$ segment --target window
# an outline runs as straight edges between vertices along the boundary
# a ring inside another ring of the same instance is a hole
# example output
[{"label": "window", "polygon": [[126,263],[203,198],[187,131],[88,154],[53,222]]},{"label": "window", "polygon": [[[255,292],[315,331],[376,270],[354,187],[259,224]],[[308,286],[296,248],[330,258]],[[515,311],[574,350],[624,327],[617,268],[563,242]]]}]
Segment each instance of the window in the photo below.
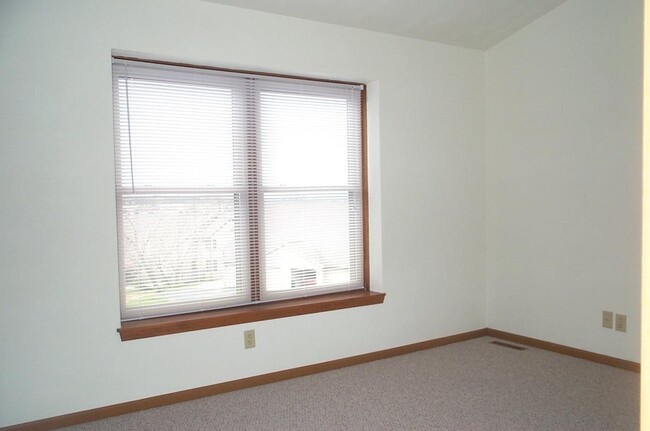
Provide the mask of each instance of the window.
[{"label": "window", "polygon": [[121,307],[122,321],[208,310],[367,288],[366,227],[364,210],[363,85],[237,72],[115,57],[113,67],[116,185]]}]

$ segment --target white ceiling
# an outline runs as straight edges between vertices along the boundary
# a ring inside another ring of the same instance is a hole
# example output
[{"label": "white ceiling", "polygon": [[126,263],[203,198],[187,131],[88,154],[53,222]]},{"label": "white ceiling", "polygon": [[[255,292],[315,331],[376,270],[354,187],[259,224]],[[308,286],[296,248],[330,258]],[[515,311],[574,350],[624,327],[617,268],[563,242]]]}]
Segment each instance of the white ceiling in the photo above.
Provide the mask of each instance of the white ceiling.
[{"label": "white ceiling", "polygon": [[217,3],[283,15],[364,29],[482,50],[489,48],[567,0],[205,0]]}]

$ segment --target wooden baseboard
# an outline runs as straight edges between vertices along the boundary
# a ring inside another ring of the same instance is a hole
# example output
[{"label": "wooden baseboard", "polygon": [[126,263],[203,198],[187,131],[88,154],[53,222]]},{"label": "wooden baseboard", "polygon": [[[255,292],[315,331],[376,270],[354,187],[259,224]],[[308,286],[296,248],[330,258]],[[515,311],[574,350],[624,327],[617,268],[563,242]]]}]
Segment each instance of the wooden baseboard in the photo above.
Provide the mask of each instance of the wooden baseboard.
[{"label": "wooden baseboard", "polygon": [[163,406],[261,385],[365,363],[401,355],[485,336],[489,336],[562,354],[599,363],[634,372],[640,373],[640,363],[633,362],[545,341],[489,328],[484,328],[478,330],[360,355],[266,374],[172,393],[113,405],[1,428],[0,430],[41,431],[70,426],[134,412],[151,408]]},{"label": "wooden baseboard", "polygon": [[151,408],[164,406],[251,387],[337,369],[401,355],[485,336],[488,334],[488,328],[477,330],[398,347],[331,361],[266,374],[177,392],[118,404],[16,425],[0,429],[6,431],[10,430],[33,431],[51,430],[121,415]]},{"label": "wooden baseboard", "polygon": [[487,335],[493,337],[558,353],[603,364],[629,371],[640,373],[640,364],[636,362],[621,359],[566,346],[503,331],[488,328],[486,329]]}]

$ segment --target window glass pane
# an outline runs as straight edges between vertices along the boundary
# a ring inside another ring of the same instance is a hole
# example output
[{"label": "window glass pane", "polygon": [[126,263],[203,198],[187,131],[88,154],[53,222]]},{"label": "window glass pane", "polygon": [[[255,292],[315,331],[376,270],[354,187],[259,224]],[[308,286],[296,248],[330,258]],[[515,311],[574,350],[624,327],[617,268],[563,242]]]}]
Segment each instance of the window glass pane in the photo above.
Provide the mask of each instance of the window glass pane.
[{"label": "window glass pane", "polygon": [[359,284],[361,279],[360,269],[361,265],[360,247],[361,243],[361,218],[350,211],[351,201],[348,192],[317,192],[311,191],[300,193],[266,193],[264,200],[264,254],[265,268],[264,279],[266,292],[274,292],[292,290],[306,290],[329,287],[349,287]]},{"label": "window glass pane", "polygon": [[233,185],[234,133],[233,93],[231,89],[204,85],[172,83],[164,81],[120,78],[120,148],[122,186],[140,188],[146,187],[161,188],[181,187],[186,188],[213,187],[228,187]]},{"label": "window glass pane", "polygon": [[270,186],[348,186],[348,132],[347,127],[348,103],[346,99],[313,95],[260,91],[261,138],[263,173],[263,185]]},{"label": "window glass pane", "polygon": [[121,250],[123,260],[124,300],[127,311],[143,307],[188,303],[200,303],[226,299],[247,294],[243,282],[238,283],[237,254],[242,245],[238,244],[236,194],[218,196],[204,195],[147,196],[139,195],[123,197],[122,216],[119,221],[122,241]]}]

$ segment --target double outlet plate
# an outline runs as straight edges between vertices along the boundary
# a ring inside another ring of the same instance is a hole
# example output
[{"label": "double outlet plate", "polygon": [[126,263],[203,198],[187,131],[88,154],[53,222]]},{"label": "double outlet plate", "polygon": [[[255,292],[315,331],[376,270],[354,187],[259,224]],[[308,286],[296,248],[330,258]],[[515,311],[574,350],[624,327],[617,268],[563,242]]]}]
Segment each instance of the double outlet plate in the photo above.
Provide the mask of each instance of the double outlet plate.
[{"label": "double outlet plate", "polygon": [[610,311],[602,311],[602,327],[609,329],[614,329],[620,332],[626,332],[627,328],[627,316],[623,314],[616,314],[614,320],[614,313]]}]

